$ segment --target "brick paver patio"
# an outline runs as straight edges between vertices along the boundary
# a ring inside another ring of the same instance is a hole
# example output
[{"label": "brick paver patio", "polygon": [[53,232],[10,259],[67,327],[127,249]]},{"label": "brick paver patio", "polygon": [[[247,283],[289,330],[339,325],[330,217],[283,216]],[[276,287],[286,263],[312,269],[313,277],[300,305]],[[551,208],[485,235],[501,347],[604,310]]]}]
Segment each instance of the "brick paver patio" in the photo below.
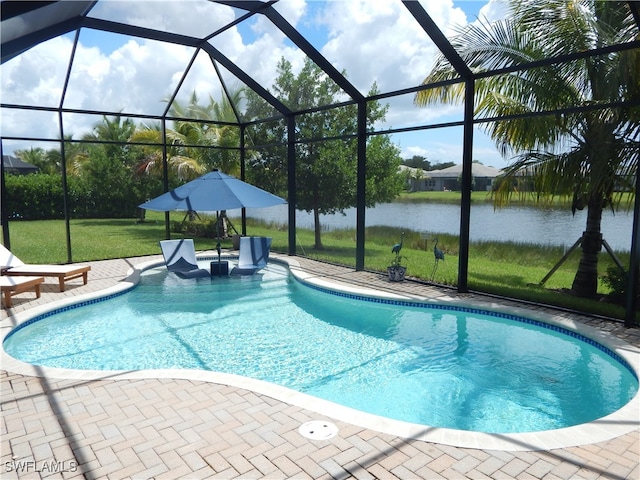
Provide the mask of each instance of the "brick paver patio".
[{"label": "brick paver patio", "polygon": [[[245,389],[204,381],[177,379],[126,379],[117,374],[106,374],[100,379],[59,379],[51,375],[33,376],[16,373],[3,368],[1,386],[2,428],[0,478],[173,479],[217,478],[432,479],[640,479],[640,430],[636,427],[632,432],[605,442],[547,451],[503,451],[463,448],[402,438],[352,425]],[[9,329],[21,313],[61,298],[76,296],[111,287],[121,281],[132,266],[149,261],[152,257],[93,262],[88,285],[73,281],[62,294],[48,279],[43,285],[41,298],[36,300],[32,292],[15,296],[12,310],[2,309],[2,328]],[[303,269],[347,282],[388,290],[395,287],[382,276],[300,259]],[[312,420],[326,420],[337,424],[339,434],[328,440],[309,440],[298,432],[299,425]],[[625,329],[619,324],[580,316],[578,320],[614,334],[640,348],[639,329]],[[454,291],[405,281],[402,291],[435,297],[456,295]]]}]

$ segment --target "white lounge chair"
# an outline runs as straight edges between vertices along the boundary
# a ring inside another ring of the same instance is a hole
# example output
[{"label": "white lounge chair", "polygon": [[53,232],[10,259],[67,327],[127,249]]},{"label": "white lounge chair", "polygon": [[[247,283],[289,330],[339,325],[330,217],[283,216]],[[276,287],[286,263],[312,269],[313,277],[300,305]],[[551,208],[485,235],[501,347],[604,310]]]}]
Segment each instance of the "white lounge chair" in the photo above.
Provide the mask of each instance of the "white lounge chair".
[{"label": "white lounge chair", "polygon": [[198,267],[195,249],[193,239],[178,239],[174,240],[166,240],[160,241],[161,250],[168,270],[183,278],[197,278],[210,277],[210,273],[207,269],[202,269]]},{"label": "white lounge chair", "polygon": [[88,281],[88,273],[91,269],[91,266],[81,265],[32,264],[26,264],[17,257],[2,245],[0,245],[0,270],[3,276],[24,276],[47,277],[57,277],[61,293],[65,288],[65,282],[79,278],[83,278],[83,284],[86,285]]},{"label": "white lounge chair", "polygon": [[40,288],[40,284],[44,281],[44,277],[10,276],[4,276],[0,276],[0,285],[4,298],[5,308],[12,308],[12,296],[28,291],[32,290],[36,293],[36,298],[40,298],[41,294]]},{"label": "white lounge chair", "polygon": [[240,240],[238,265],[232,270],[231,274],[247,275],[252,274],[261,269],[266,267],[269,257],[272,238],[268,237],[241,237]]}]

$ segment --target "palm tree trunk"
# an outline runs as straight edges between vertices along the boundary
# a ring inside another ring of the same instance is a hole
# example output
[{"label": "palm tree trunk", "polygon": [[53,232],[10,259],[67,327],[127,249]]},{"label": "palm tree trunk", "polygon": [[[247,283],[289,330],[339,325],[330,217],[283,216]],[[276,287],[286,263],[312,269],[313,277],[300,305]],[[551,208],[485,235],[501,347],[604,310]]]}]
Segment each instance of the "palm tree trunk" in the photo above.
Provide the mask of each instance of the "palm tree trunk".
[{"label": "palm tree trunk", "polygon": [[586,229],[583,233],[582,237],[581,254],[579,265],[573,281],[572,290],[577,296],[584,297],[593,298],[597,295],[598,272],[598,256],[602,246],[601,222],[602,212],[602,198],[590,198],[588,205]]}]

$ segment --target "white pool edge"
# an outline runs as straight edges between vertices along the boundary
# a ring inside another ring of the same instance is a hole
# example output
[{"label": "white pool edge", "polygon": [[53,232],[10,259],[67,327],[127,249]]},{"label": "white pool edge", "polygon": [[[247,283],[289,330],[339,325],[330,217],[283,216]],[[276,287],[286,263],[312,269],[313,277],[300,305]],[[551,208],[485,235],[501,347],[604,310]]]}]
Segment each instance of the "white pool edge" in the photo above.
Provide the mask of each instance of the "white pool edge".
[{"label": "white pool edge", "polygon": [[[0,332],[1,338],[0,361],[3,369],[9,372],[29,376],[76,380],[156,379],[167,378],[210,382],[249,390],[339,421],[395,436],[459,447],[488,450],[519,451],[549,450],[603,442],[637,430],[640,426],[640,389],[631,401],[613,413],[589,423],[553,430],[524,433],[494,434],[433,427],[395,420],[363,412],[270,383],[236,375],[217,372],[177,369],[127,371],[75,370],[36,366],[17,360],[4,351],[4,339],[13,329],[34,318],[64,307],[107,296],[119,294],[134,287],[139,282],[141,271],[163,264],[163,261],[149,261],[131,269],[124,280],[112,287],[89,294],[61,300],[14,315],[12,325],[2,325]],[[447,303],[470,308],[477,308],[530,318],[545,323],[554,324],[578,333],[603,345],[623,358],[634,370],[636,377],[640,377],[640,350],[615,336],[575,321],[570,321],[558,315],[545,314],[523,307],[505,307],[494,301],[470,301],[458,302],[451,298]],[[293,276],[303,282],[319,287],[358,295],[398,300],[433,302],[428,299],[407,295],[382,293],[372,288],[360,287],[331,280],[325,275],[317,275],[305,272],[294,258],[274,255],[274,260],[288,265]],[[444,300],[439,298],[437,304]]]}]

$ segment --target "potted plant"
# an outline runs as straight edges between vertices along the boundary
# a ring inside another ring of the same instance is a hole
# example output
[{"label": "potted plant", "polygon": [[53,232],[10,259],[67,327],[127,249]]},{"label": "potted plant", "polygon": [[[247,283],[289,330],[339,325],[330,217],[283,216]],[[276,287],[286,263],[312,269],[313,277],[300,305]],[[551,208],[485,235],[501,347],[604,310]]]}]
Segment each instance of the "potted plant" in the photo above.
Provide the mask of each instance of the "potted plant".
[{"label": "potted plant", "polygon": [[399,256],[401,255],[396,255],[396,256],[391,263],[391,265],[387,267],[388,277],[390,281],[395,282],[403,281],[404,280],[407,267],[401,264],[401,260],[406,257]]},{"label": "potted plant", "polygon": [[392,251],[395,255],[390,265],[387,267],[388,277],[390,281],[395,282],[403,281],[404,280],[407,267],[402,264],[402,260],[406,258],[406,257],[400,255],[403,243],[404,232],[402,232],[401,237],[401,241],[397,244],[392,247]]}]

